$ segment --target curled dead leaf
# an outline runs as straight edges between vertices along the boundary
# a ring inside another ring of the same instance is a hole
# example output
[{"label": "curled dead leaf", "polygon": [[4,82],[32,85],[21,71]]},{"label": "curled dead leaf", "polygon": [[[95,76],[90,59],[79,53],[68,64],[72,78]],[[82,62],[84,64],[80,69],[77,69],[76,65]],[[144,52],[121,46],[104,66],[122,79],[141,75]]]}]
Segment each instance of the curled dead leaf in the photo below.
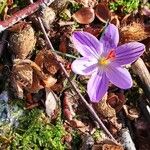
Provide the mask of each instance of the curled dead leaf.
[{"label": "curled dead leaf", "polygon": [[139,118],[140,113],[139,112],[135,107],[124,105],[123,108],[126,115],[130,120],[133,120]]},{"label": "curled dead leaf", "polygon": [[25,59],[28,55],[33,50],[35,46],[36,40],[34,33],[34,31],[30,24],[24,22],[20,22],[22,23],[17,24],[10,29],[13,32],[10,35],[9,41],[9,45],[11,50],[15,56],[15,58],[21,59]]},{"label": "curled dead leaf", "polygon": [[113,15],[112,13],[111,17],[111,21],[110,22],[119,28],[120,28],[120,23],[118,15]]},{"label": "curled dead leaf", "polygon": [[46,102],[45,100],[46,111],[47,115],[52,119],[56,118],[57,114],[56,111],[57,113],[57,107],[58,109],[57,104],[57,102],[58,98],[56,94],[51,90],[46,88]]},{"label": "curled dead leaf", "polygon": [[102,100],[98,103],[94,104],[94,106],[99,114],[103,116],[105,118],[111,118],[116,116],[116,113],[114,108],[113,108],[108,104],[107,103],[107,95],[106,93]]},{"label": "curled dead leaf", "polygon": [[73,127],[77,128],[81,128],[85,127],[85,124],[79,120],[75,119],[71,120],[70,119],[70,123]]},{"label": "curled dead leaf", "polygon": [[38,65],[34,62],[30,60],[26,59],[22,60],[18,59],[15,59],[14,62],[13,69],[12,67],[11,81],[12,87],[17,90],[18,96],[18,97],[23,98],[23,89],[24,89],[31,93],[36,93],[41,89],[45,87],[48,88],[52,87],[57,81],[57,80],[50,75],[48,76],[44,74]]},{"label": "curled dead leaf", "polygon": [[[60,67],[57,60],[55,58],[50,50],[43,50],[41,51],[37,54],[37,55],[35,59],[35,63],[39,65],[40,66],[42,70],[46,70],[50,73],[49,74],[53,75],[57,73],[56,72],[60,69]],[[59,60],[62,62],[63,61],[62,58],[59,57]]]},{"label": "curled dead leaf", "polygon": [[109,93],[108,96],[107,102],[111,107],[115,109],[116,112],[119,112],[125,103],[126,101],[125,97],[123,93],[115,93],[117,94],[113,93]]},{"label": "curled dead leaf", "polygon": [[121,129],[122,125],[118,123],[116,115],[116,110],[107,103],[107,94],[105,94],[105,95],[99,103],[94,104],[94,106],[96,110],[99,114],[101,116],[104,118],[107,118],[107,122],[109,126],[109,130],[113,133],[115,134]]},{"label": "curled dead leaf", "polygon": [[98,3],[100,4],[96,5],[95,12],[96,17],[101,21],[105,23],[110,20],[111,17],[110,12],[106,4],[104,3]]},{"label": "curled dead leaf", "polygon": [[75,13],[74,13],[72,17],[76,20],[74,21],[76,21],[81,24],[88,24],[94,21],[95,17],[94,9],[89,7],[84,7],[82,8]]},{"label": "curled dead leaf", "polygon": [[14,60],[15,63],[14,64],[12,69],[12,73],[11,76],[13,84],[16,82],[17,83],[19,87],[27,88],[27,89],[31,88],[33,80],[33,71],[32,67],[28,64],[22,64],[18,63],[22,60]]}]

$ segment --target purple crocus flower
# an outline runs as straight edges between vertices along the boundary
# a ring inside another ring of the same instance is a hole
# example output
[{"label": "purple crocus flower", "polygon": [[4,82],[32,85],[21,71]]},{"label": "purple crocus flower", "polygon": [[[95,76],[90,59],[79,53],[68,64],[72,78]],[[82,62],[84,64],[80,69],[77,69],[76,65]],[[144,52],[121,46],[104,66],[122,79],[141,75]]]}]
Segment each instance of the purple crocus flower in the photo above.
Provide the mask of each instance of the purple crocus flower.
[{"label": "purple crocus flower", "polygon": [[133,62],[143,54],[145,47],[142,43],[137,42],[133,42],[127,43],[117,47],[119,40],[119,34],[118,29],[115,25],[111,24],[109,24],[106,29],[99,41],[96,37],[95,37],[89,33],[81,31],[77,31],[73,33],[72,40],[74,44],[75,47],[78,51],[83,57],[80,58],[75,60],[72,64],[72,69],[76,74],[85,75],[91,75],[91,77],[89,81],[88,80],[87,91],[91,101],[94,102],[99,102],[105,94],[107,92],[108,88],[109,81],[118,87],[122,89],[126,89],[131,88],[132,84],[132,79],[130,74],[127,69],[123,68],[123,66],[127,64],[131,64]]}]

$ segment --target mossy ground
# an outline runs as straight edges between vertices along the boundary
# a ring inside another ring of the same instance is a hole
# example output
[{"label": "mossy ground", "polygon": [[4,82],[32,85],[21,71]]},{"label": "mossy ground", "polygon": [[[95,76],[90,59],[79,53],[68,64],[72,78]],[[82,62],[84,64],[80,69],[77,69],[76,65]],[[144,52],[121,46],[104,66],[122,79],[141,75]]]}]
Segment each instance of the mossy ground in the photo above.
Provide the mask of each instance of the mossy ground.
[{"label": "mossy ground", "polygon": [[[47,150],[61,150],[65,149],[65,145],[63,143],[63,136],[65,135],[65,131],[62,123],[59,116],[55,123],[56,124],[51,124],[49,118],[48,119],[42,109],[38,108],[35,108],[31,110],[24,110],[22,115],[17,119],[18,123],[19,123],[17,127],[12,127],[7,134],[8,135],[2,136],[1,137],[1,142],[0,146],[3,147],[8,150],[42,150],[40,149]],[[23,106],[22,104],[21,104],[18,105]],[[17,101],[17,106],[18,104],[18,102]]]}]

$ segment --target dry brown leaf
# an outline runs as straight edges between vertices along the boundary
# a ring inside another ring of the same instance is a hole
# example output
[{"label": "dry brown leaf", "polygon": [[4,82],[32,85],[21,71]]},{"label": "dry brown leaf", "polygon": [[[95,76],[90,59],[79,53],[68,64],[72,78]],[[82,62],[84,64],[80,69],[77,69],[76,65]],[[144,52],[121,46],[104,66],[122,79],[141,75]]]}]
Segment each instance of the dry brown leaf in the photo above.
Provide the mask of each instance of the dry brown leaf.
[{"label": "dry brown leaf", "polygon": [[85,27],[84,30],[86,32],[88,32],[97,37],[99,36],[101,31],[102,31],[102,26],[87,26],[89,27]]},{"label": "dry brown leaf", "polygon": [[33,80],[33,71],[32,67],[28,64],[20,64],[18,63],[22,60],[14,60],[15,63],[14,64],[12,70],[12,78],[14,78],[22,87],[27,88],[31,88],[31,87]]},{"label": "dry brown leaf", "polygon": [[87,126],[82,122],[80,120],[74,119],[69,121],[71,122],[70,123],[73,127],[78,128],[83,128]]},{"label": "dry brown leaf", "polygon": [[76,20],[74,21],[76,21],[81,24],[88,24],[94,21],[95,17],[94,9],[89,7],[86,7],[82,8],[75,13],[74,13],[72,17]]},{"label": "dry brown leaf", "polygon": [[105,94],[105,95],[101,101],[99,103],[93,104],[99,114],[103,116],[105,118],[109,118],[116,117],[116,113],[114,108],[113,108],[108,104],[107,103],[107,94]]},{"label": "dry brown leaf", "polygon": [[12,67],[11,82],[13,87],[17,90],[18,96],[23,98],[23,89],[27,90],[30,93],[37,93],[40,89],[45,88],[43,87],[49,88],[54,85],[57,81],[56,79],[49,75],[50,76],[46,76],[42,71],[38,65],[32,61],[27,59],[23,60],[15,59],[14,62],[13,69]]},{"label": "dry brown leaf", "polygon": [[94,105],[94,106],[96,110],[99,114],[101,116],[106,119],[107,119],[107,121],[109,126],[109,130],[114,134],[116,134],[122,127],[122,125],[118,123],[116,115],[116,112],[114,108],[110,106],[107,102],[107,94],[105,94],[105,95],[101,101],[99,103],[95,104]]},{"label": "dry brown leaf", "polygon": [[110,12],[106,4],[104,3],[100,3],[96,6],[95,11],[96,17],[101,21],[105,23],[109,20],[110,20],[111,17]]},{"label": "dry brown leaf", "polygon": [[103,140],[105,141],[101,141],[103,142],[98,145],[94,145],[92,148],[92,150],[124,150],[123,146],[118,144],[117,146],[113,141],[109,140]]},{"label": "dry brown leaf", "polygon": [[[35,63],[39,65],[43,71],[46,70],[49,74],[53,75],[57,73],[56,72],[60,69],[59,63],[58,65],[58,62],[53,55],[50,50],[44,50],[40,51],[37,55],[35,59]],[[60,59],[58,60],[62,61],[64,60]]]},{"label": "dry brown leaf", "polygon": [[140,113],[139,112],[135,107],[131,106],[124,105],[123,108],[125,113],[128,119],[129,118],[131,120],[133,120],[139,118]]},{"label": "dry brown leaf", "polygon": [[7,0],[7,5],[9,6],[13,5],[14,1],[13,3],[13,0]]},{"label": "dry brown leaf", "polygon": [[34,31],[30,24],[24,23],[26,22],[22,22],[18,24],[17,24],[10,29],[13,32],[10,35],[9,41],[9,45],[11,50],[15,56],[15,58],[21,59],[25,59],[28,55],[33,50],[35,46],[36,40],[34,33]]},{"label": "dry brown leaf", "polygon": [[71,95],[67,92],[64,93],[63,105],[64,109],[63,110],[64,115],[67,119],[68,121],[72,120],[75,115],[75,113],[72,106],[73,104],[73,100],[72,95]]},{"label": "dry brown leaf", "polygon": [[126,101],[125,97],[123,93],[115,93],[117,94],[113,93],[109,93],[108,96],[107,102],[111,107],[115,109],[116,112],[119,112],[125,103]]},{"label": "dry brown leaf", "polygon": [[55,84],[57,81],[57,79],[56,79],[49,75],[49,77],[48,75],[46,79],[43,79],[44,85],[45,83],[44,87],[49,88],[50,88],[55,85]]},{"label": "dry brown leaf", "polygon": [[39,90],[44,88],[44,87],[41,83],[41,81],[37,74],[34,73],[33,76],[32,88],[31,86],[32,91],[34,91],[34,93],[37,93]]},{"label": "dry brown leaf", "polygon": [[64,52],[62,53],[66,53],[68,48],[67,46],[68,44],[68,38],[67,38],[65,33],[64,33],[61,38],[59,47],[59,51]]},{"label": "dry brown leaf", "polygon": [[63,88],[63,83],[58,81],[58,82],[54,84],[51,88],[52,90],[56,92],[60,92]]},{"label": "dry brown leaf", "polygon": [[104,144],[102,150],[123,150],[123,147],[121,146],[108,144]]},{"label": "dry brown leaf", "polygon": [[[61,58],[63,57],[57,56],[57,61],[56,59],[50,50],[41,50],[37,55],[35,59],[35,63],[39,65],[41,69],[47,76],[46,80],[43,80],[44,84],[45,82],[44,86],[49,87],[54,91],[59,92],[62,90],[63,86],[63,82],[64,76],[63,78],[62,72],[58,63],[58,61],[63,62],[61,63],[65,64],[65,61]],[[57,83],[57,80],[52,76],[56,74],[57,73],[59,73],[59,80]]]}]

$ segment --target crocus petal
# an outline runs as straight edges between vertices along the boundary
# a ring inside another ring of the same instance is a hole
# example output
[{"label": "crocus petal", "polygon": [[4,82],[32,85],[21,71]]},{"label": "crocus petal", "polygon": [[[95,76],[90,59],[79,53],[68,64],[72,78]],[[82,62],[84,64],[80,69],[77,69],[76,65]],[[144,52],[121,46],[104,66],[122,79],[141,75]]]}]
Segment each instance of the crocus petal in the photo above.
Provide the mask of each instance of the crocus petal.
[{"label": "crocus petal", "polygon": [[141,43],[137,42],[132,42],[119,46],[120,47],[116,48],[115,53],[116,53],[116,57],[113,62],[119,66],[129,64],[133,62],[140,57],[143,53],[145,49],[145,45]]},{"label": "crocus petal", "polygon": [[107,69],[106,74],[106,75],[111,82],[118,87],[122,89],[126,89],[131,88],[132,84],[132,79],[130,74],[128,70],[124,68],[118,67],[109,66]]},{"label": "crocus petal", "polygon": [[109,24],[105,30],[101,38],[100,37],[100,42],[103,43],[105,53],[108,53],[109,51],[110,50],[116,48],[118,44],[119,40],[119,34],[118,29],[115,25],[111,24]]},{"label": "crocus petal", "polygon": [[91,101],[94,102],[99,102],[103,97],[107,91],[108,89],[108,84],[109,82],[105,74],[106,73],[96,72],[91,76],[91,77],[88,83],[87,87],[87,91]]},{"label": "crocus petal", "polygon": [[72,40],[74,44],[75,47],[82,56],[87,57],[93,57],[93,56],[97,58],[99,58],[99,55],[101,55],[103,48],[103,46],[96,37],[91,34],[87,32],[79,31],[77,31],[73,33]]},{"label": "crocus petal", "polygon": [[84,57],[77,59],[74,61],[73,62],[71,66],[72,69],[74,73],[82,75],[90,75],[96,70],[97,66],[97,60],[95,59],[92,60],[92,58],[89,62],[89,59]]}]

